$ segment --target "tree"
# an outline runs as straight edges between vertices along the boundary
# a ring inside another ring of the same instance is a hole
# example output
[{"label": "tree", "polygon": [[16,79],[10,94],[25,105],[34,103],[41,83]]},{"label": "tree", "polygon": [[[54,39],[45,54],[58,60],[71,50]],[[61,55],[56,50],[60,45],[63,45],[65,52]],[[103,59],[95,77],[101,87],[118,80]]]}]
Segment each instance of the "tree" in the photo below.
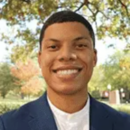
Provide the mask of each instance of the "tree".
[{"label": "tree", "polygon": [[130,75],[130,53],[128,52],[129,53],[121,52],[116,52],[115,54],[110,57],[108,61],[104,64],[104,68],[105,72],[104,70],[105,74],[104,72],[105,77],[105,81],[107,84],[111,84],[112,88],[112,90],[119,89],[117,90],[121,90],[123,87],[125,94],[126,92],[126,99],[129,100],[130,98],[130,83],[129,79]]},{"label": "tree", "polygon": [[46,86],[44,81],[41,77],[41,79],[38,77],[34,77],[30,79],[26,84],[21,87],[21,92],[25,95],[38,95],[42,92],[46,90]]},{"label": "tree", "polygon": [[27,81],[32,78],[32,77],[37,76],[40,74],[40,70],[36,64],[31,60],[30,59],[25,62],[19,61],[13,66],[12,65],[11,71],[13,75],[22,81]]},{"label": "tree", "polygon": [[[33,56],[31,55],[35,55],[36,47],[38,50],[38,43],[39,33],[41,26],[44,22],[44,19],[53,12],[58,11],[56,10],[70,9],[77,12],[82,14],[87,17],[94,26],[97,35],[99,39],[102,39],[107,36],[110,37],[117,37],[121,39],[126,39],[129,44],[130,28],[130,9],[129,11],[130,5],[130,1],[124,0],[100,0],[102,1],[96,0],[19,0],[21,1],[13,0],[1,0],[0,3],[2,7],[0,11],[0,18],[5,19],[8,25],[9,26],[16,29],[14,35],[5,36],[3,33],[2,39],[6,41],[6,42],[10,44],[17,43],[17,44],[13,49],[12,56],[11,54],[12,61],[16,61],[18,59],[24,58],[28,56],[31,57]],[[35,31],[33,31],[26,26],[28,22],[30,23],[34,22],[35,20],[35,24],[31,27],[35,28]],[[19,45],[18,41],[20,41]]]},{"label": "tree", "polygon": [[130,74],[129,68],[130,64],[130,59],[128,62],[129,56],[129,55],[123,52],[117,51],[119,52],[117,52],[108,59],[108,60],[104,65],[105,79],[107,83],[107,84],[111,84],[112,85],[112,89],[119,89],[123,87],[127,86],[127,88],[130,88],[129,76]]},{"label": "tree", "polygon": [[17,81],[18,81],[18,79],[11,75],[10,69],[10,65],[7,63],[1,63],[0,66],[0,93],[3,98],[5,98],[6,94],[11,90],[15,90],[14,89],[19,87],[20,86],[14,83]]},{"label": "tree", "polygon": [[103,84],[105,84],[104,79],[104,70],[102,65],[98,65],[100,66],[96,66],[93,73],[92,77],[89,83],[89,88],[88,88],[90,93],[96,98],[100,98],[101,95],[100,94],[101,91],[106,90],[106,86]]},{"label": "tree", "polygon": [[22,62],[20,61],[15,64],[11,69],[11,71],[13,75],[14,76],[19,79],[19,82],[16,83],[19,84],[21,87],[21,93],[25,95],[38,95],[42,90],[42,93],[45,89],[45,85],[46,86],[44,81],[41,77],[40,75],[41,75],[39,67],[34,63],[35,62],[29,59],[25,62]]},{"label": "tree", "polygon": [[95,67],[93,75],[91,80],[89,84],[89,91],[91,94],[97,98],[99,98],[99,91],[101,91],[108,90],[107,86],[110,84],[111,86],[111,90],[116,90],[116,89],[120,90],[123,89],[126,94],[126,99],[129,100],[130,98],[130,79],[129,81],[130,73],[130,51],[127,51],[127,53],[123,51],[117,51],[117,52],[110,56],[103,65],[97,66]]},{"label": "tree", "polygon": [[101,90],[103,89],[102,85],[103,87],[104,72],[102,65],[98,65],[100,66],[96,66],[94,69],[94,70],[91,80],[89,84],[89,88],[90,92],[100,90]]}]

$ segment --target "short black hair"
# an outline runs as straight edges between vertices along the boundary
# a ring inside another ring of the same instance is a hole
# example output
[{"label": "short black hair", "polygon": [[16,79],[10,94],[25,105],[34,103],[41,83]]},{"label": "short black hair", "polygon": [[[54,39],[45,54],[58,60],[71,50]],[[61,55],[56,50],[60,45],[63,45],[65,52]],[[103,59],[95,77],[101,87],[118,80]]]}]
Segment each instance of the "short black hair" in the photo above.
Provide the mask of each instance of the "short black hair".
[{"label": "short black hair", "polygon": [[93,41],[93,45],[95,49],[95,37],[93,29],[91,25],[88,21],[89,20],[87,20],[82,16],[76,13],[69,10],[65,10],[63,11],[57,12],[51,15],[46,21],[43,26],[41,30],[40,37],[40,42],[39,40],[40,44],[40,49],[41,51],[42,41],[43,40],[45,31],[47,28],[48,27],[53,24],[56,23],[71,22],[79,22],[83,24],[88,30]]}]

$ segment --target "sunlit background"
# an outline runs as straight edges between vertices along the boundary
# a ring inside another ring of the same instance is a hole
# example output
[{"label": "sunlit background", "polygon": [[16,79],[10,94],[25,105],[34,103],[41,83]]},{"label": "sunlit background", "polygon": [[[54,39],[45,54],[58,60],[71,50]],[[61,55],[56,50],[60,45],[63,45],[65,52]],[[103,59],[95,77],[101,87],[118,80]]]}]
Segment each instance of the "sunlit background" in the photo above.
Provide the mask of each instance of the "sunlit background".
[{"label": "sunlit background", "polygon": [[[77,12],[81,14],[89,20],[93,27],[96,35],[96,46],[98,58],[98,62],[96,66],[91,80],[89,84],[89,93],[94,97],[100,101],[112,106],[113,107],[118,110],[130,113],[130,79],[129,81],[130,73],[130,8],[130,1],[121,1],[125,3],[117,1],[104,0],[101,2],[94,0],[87,2],[83,0],[48,0],[44,3],[43,0],[22,0],[18,1],[14,0],[1,0],[0,3],[0,65],[0,114],[10,110],[16,108],[29,101],[37,98],[45,92],[46,88],[46,84],[40,70],[37,62],[38,42],[41,27],[45,19],[53,12],[57,10],[70,9]],[[112,99],[113,94],[116,98]]]}]

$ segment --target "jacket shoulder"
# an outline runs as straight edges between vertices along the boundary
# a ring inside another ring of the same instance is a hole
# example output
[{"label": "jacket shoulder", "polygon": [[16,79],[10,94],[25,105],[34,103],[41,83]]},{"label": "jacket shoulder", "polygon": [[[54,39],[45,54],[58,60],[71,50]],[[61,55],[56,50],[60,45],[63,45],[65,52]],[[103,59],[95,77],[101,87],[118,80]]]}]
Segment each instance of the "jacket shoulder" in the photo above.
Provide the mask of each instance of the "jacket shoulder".
[{"label": "jacket shoulder", "polygon": [[0,130],[19,130],[17,129],[21,130],[27,128],[28,128],[28,130],[29,130],[29,126],[28,126],[27,122],[30,120],[28,119],[32,117],[29,116],[29,113],[33,105],[34,104],[38,101],[36,100],[37,101],[33,101],[26,104],[20,107],[19,109],[10,111],[5,113],[4,114],[0,116]]},{"label": "jacket shoulder", "polygon": [[130,130],[130,115],[126,113],[122,112],[116,110],[110,106],[104,103],[97,101],[94,99],[96,101],[94,101],[96,105],[100,110],[101,111],[103,112],[101,113],[107,113],[106,116],[107,114],[107,118],[109,118],[109,122],[110,121],[114,124],[114,128],[117,129],[124,128],[124,130]]}]

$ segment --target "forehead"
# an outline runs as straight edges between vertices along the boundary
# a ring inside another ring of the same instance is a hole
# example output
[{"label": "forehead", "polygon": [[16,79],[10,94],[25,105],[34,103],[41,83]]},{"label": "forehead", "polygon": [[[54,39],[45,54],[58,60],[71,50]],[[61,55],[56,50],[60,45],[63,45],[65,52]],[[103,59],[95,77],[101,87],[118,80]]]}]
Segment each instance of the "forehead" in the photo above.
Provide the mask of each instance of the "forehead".
[{"label": "forehead", "polygon": [[77,35],[78,36],[85,36],[90,37],[90,35],[89,31],[82,23],[78,22],[65,22],[61,23],[55,23],[47,27],[44,33],[44,38],[53,36],[66,37],[72,37]]}]

